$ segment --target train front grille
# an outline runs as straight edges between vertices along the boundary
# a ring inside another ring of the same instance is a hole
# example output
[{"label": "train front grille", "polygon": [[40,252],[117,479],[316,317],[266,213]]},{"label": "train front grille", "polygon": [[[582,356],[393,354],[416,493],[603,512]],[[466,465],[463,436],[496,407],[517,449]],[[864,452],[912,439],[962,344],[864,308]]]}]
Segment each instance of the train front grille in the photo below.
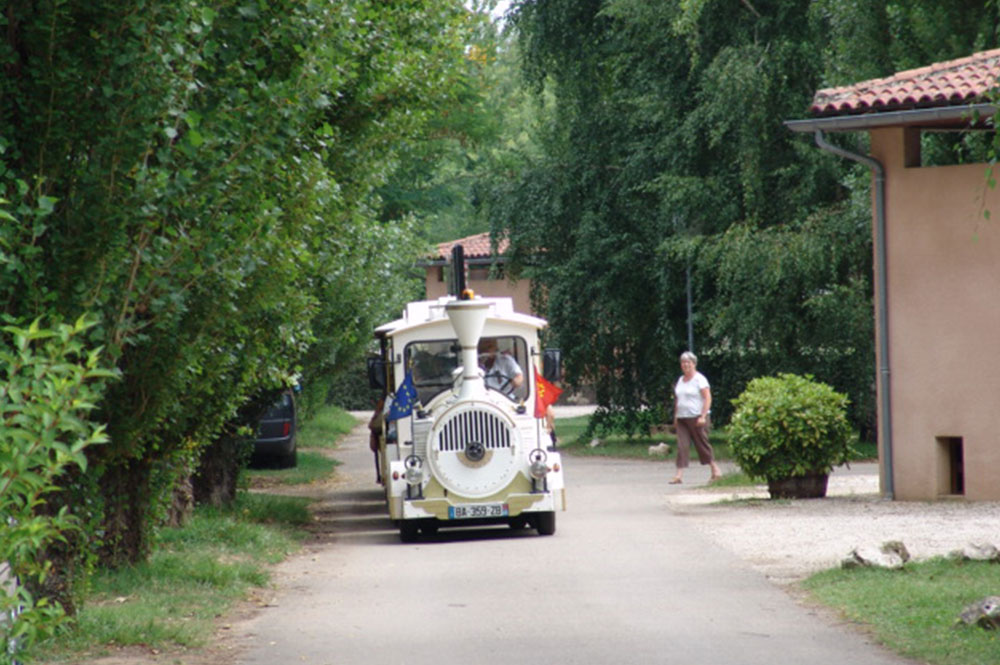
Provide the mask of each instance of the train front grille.
[{"label": "train front grille", "polygon": [[467,443],[473,441],[481,443],[486,450],[512,448],[512,433],[505,420],[493,412],[477,410],[456,413],[439,431],[436,441],[436,450],[444,452],[461,452],[465,450]]}]

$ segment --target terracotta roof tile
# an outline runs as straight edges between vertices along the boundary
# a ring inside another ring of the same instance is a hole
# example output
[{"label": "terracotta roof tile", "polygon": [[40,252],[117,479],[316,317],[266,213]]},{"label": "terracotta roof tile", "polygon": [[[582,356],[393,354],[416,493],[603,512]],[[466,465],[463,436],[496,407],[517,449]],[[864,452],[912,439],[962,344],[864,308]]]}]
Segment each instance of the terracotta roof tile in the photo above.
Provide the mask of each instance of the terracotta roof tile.
[{"label": "terracotta roof tile", "polygon": [[815,94],[810,111],[817,115],[847,115],[875,111],[893,111],[964,104],[982,99],[985,94],[997,88],[1000,75],[1000,48],[974,54],[970,56],[897,73],[889,77],[860,82],[847,86],[823,89]]},{"label": "terracotta roof tile", "polygon": [[[486,232],[447,242],[437,244],[437,259],[450,259],[452,250],[455,245],[462,244],[464,248],[464,255],[466,259],[473,258],[488,258],[494,255],[491,250],[490,233]],[[500,241],[498,248],[498,254],[502,255],[509,247],[509,241],[505,238]]]}]

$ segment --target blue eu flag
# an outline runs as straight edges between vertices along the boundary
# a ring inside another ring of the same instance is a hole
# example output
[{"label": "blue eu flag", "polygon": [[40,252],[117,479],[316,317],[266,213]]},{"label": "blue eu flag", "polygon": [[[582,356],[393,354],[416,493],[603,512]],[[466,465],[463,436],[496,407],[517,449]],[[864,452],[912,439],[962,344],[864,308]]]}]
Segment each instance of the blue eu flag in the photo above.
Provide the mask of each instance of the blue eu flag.
[{"label": "blue eu flag", "polygon": [[395,420],[404,417],[409,416],[417,402],[417,392],[414,385],[412,376],[408,371],[403,380],[397,389],[388,414],[386,418],[387,421]]}]

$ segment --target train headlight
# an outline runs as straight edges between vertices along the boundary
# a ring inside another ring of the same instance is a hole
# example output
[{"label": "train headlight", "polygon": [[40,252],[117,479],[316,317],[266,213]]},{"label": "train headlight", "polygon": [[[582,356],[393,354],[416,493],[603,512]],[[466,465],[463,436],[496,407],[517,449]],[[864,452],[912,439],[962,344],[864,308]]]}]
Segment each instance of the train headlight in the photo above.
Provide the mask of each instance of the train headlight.
[{"label": "train headlight", "polygon": [[466,445],[465,454],[469,461],[474,462],[480,462],[486,456],[486,447],[482,442],[474,441],[469,441]]},{"label": "train headlight", "polygon": [[540,480],[545,477],[550,470],[547,464],[547,455],[545,451],[540,448],[536,448],[529,456],[530,466],[529,471],[533,478]]},{"label": "train headlight", "polygon": [[421,484],[424,476],[423,462],[417,455],[410,455],[404,460],[405,470],[405,480],[409,485],[414,486]]}]

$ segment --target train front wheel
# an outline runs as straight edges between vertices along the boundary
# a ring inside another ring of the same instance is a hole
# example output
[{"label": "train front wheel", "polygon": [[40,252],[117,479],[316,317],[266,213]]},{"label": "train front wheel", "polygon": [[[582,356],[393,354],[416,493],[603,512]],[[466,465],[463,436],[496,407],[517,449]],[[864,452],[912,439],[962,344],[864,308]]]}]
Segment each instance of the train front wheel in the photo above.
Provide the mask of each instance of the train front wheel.
[{"label": "train front wheel", "polygon": [[402,521],[399,526],[400,540],[405,543],[410,543],[414,542],[418,539],[419,531],[418,525],[412,521]]},{"label": "train front wheel", "polygon": [[547,512],[542,512],[534,515],[534,525],[539,535],[547,536],[555,534],[556,528],[556,515],[554,511]]}]

